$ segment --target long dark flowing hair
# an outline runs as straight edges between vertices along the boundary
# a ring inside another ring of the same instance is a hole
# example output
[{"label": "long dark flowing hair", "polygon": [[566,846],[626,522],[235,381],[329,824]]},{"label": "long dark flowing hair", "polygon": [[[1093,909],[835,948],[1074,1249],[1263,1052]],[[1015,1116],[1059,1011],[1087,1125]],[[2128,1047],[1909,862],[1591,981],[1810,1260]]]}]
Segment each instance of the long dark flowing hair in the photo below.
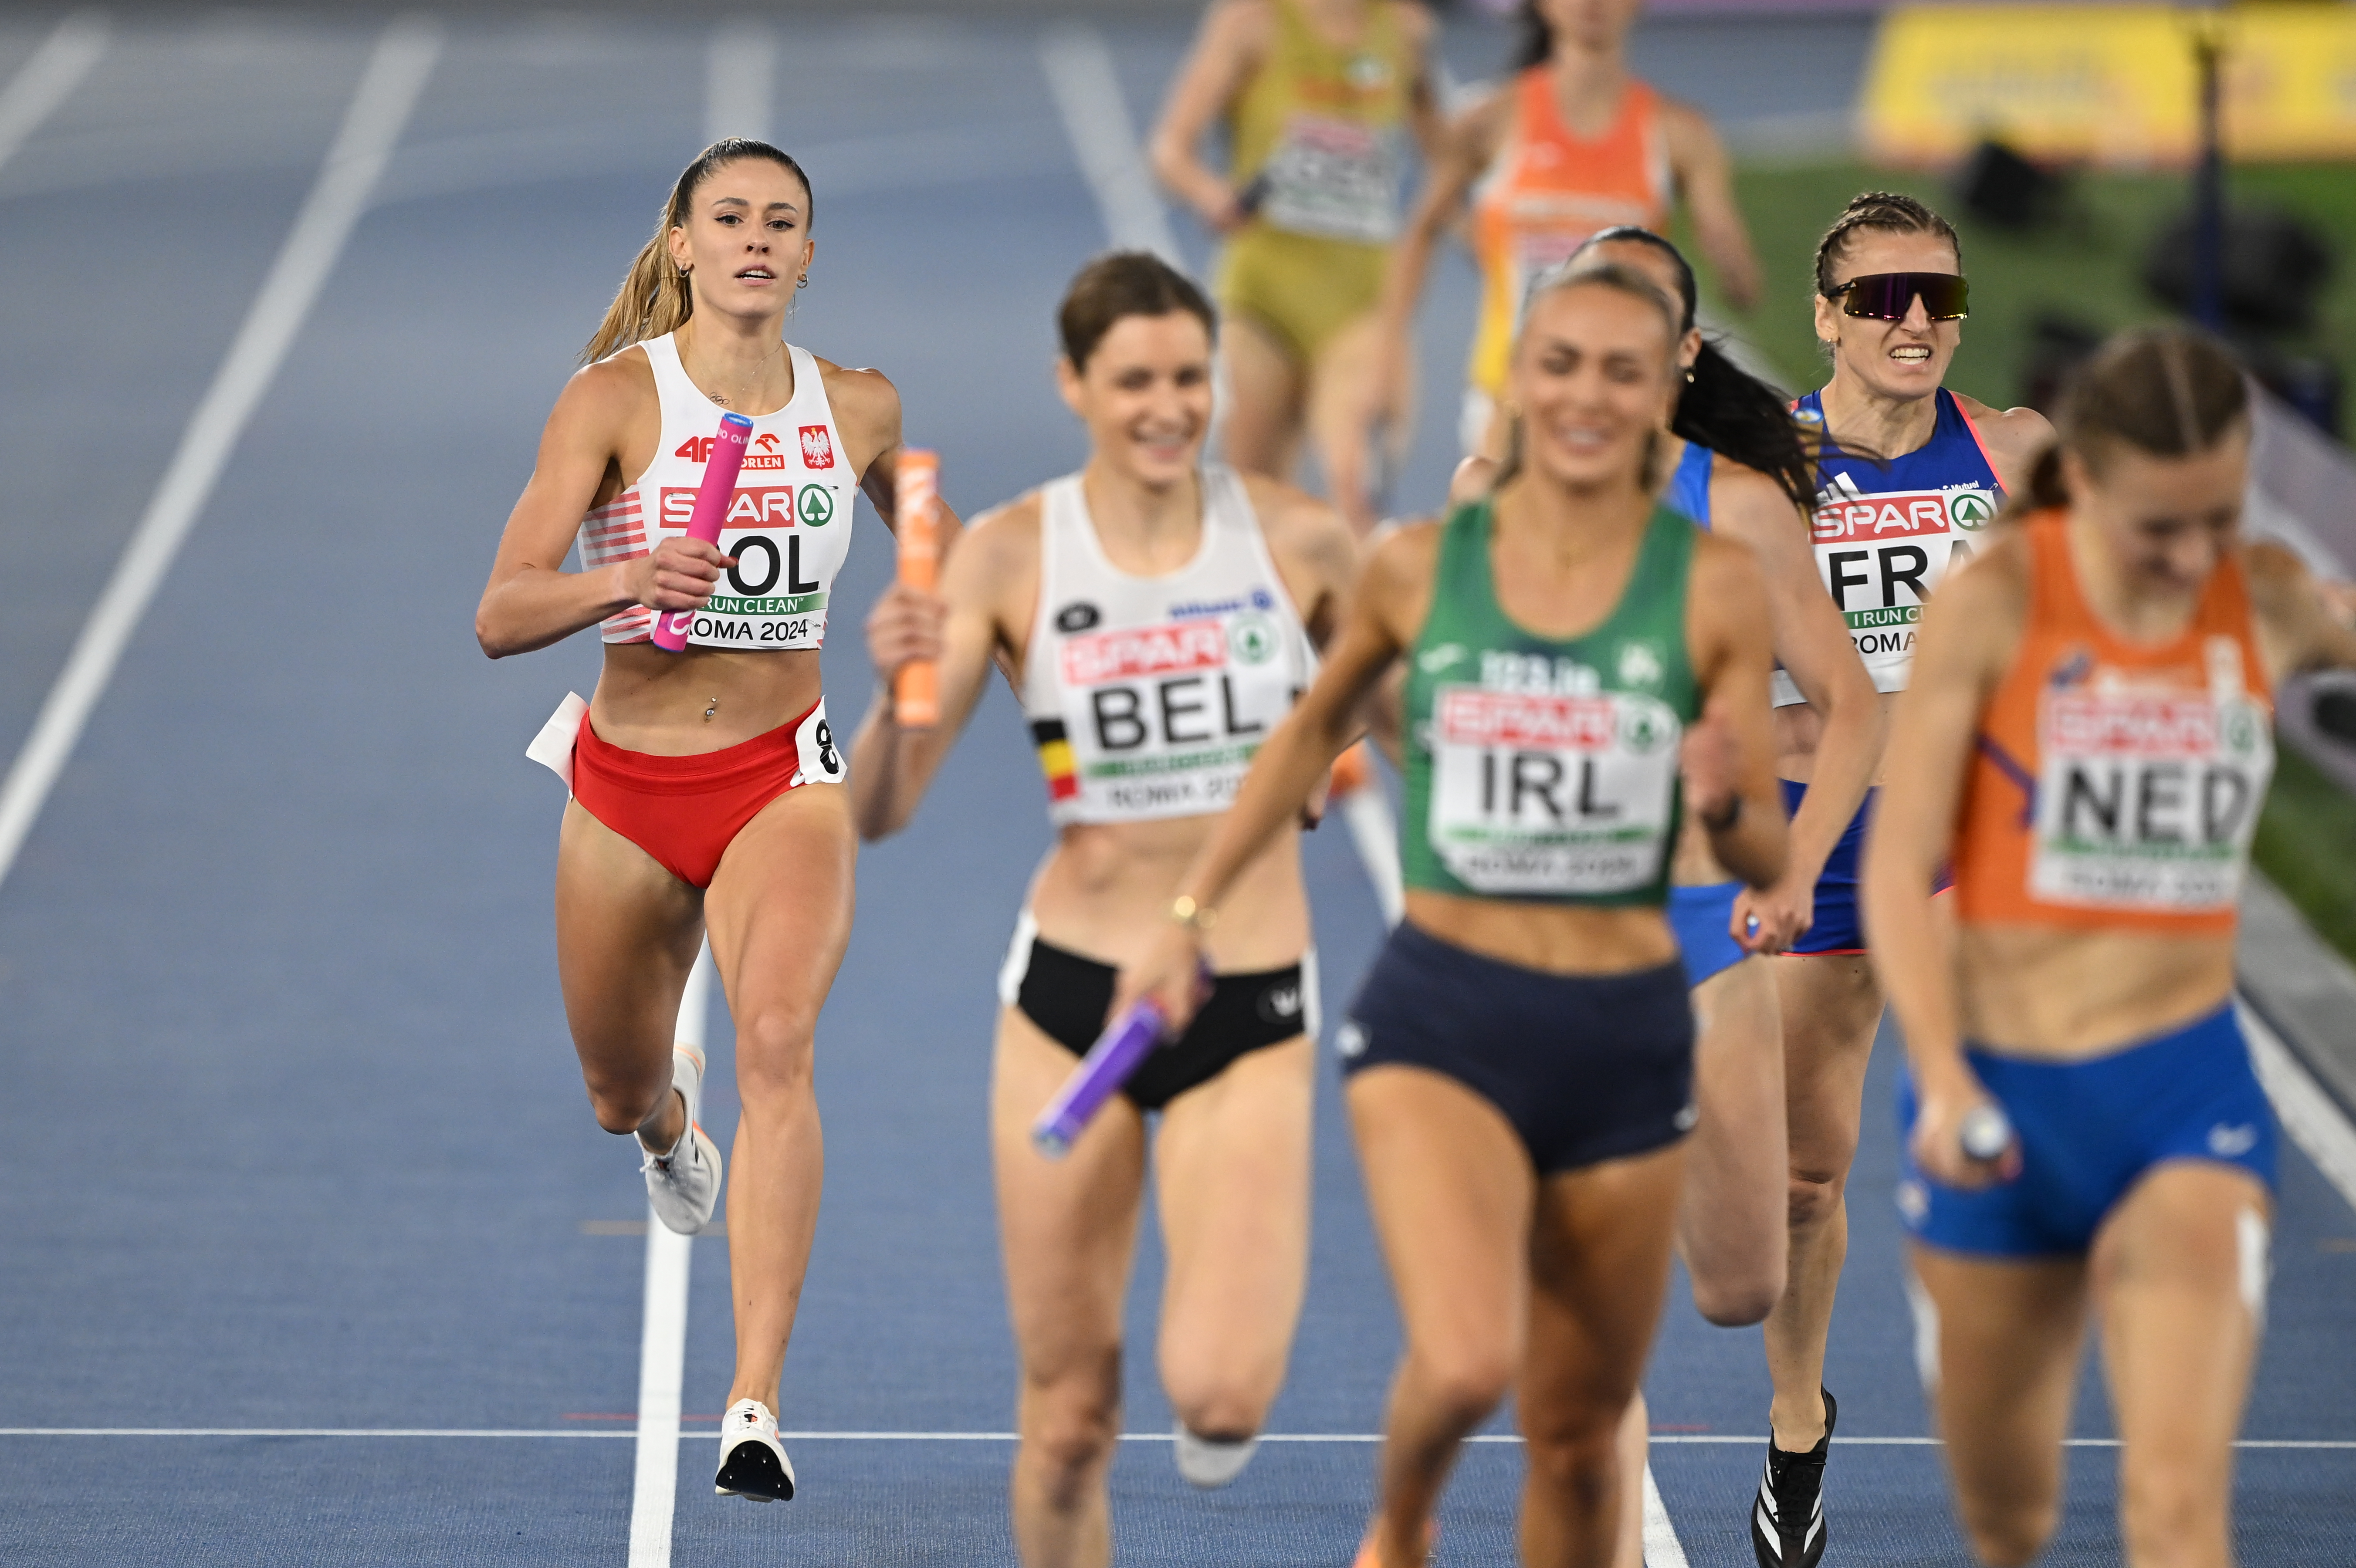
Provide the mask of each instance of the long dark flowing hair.
[{"label": "long dark flowing hair", "polygon": [[[1785,394],[1739,368],[1717,344],[1705,337],[1670,426],[1675,434],[1770,476],[1805,515],[1813,508],[1815,487],[1815,443],[1792,418]],[[1641,227],[1622,224],[1602,229],[1585,241],[1570,259],[1573,265],[1597,247],[1615,241],[1651,245],[1672,262],[1677,280],[1682,315],[1681,333],[1694,329],[1698,293],[1694,272],[1677,248],[1664,237]]]}]

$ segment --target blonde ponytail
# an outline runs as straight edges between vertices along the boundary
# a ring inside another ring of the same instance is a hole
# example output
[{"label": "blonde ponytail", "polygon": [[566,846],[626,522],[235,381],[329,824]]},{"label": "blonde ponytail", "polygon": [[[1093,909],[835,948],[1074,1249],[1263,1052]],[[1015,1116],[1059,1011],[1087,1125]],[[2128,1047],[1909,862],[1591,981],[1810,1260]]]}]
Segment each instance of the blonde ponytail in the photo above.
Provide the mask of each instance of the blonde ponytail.
[{"label": "blonde ponytail", "polygon": [[695,195],[706,179],[725,165],[748,157],[766,158],[790,171],[801,184],[806,194],[805,233],[814,223],[814,197],[807,174],[792,156],[766,143],[743,138],[725,138],[708,146],[682,173],[675,184],[654,232],[633,262],[603,320],[579,357],[583,364],[596,362],[631,345],[672,333],[692,316],[693,300],[690,275],[674,261],[669,251],[669,233],[688,224]]}]

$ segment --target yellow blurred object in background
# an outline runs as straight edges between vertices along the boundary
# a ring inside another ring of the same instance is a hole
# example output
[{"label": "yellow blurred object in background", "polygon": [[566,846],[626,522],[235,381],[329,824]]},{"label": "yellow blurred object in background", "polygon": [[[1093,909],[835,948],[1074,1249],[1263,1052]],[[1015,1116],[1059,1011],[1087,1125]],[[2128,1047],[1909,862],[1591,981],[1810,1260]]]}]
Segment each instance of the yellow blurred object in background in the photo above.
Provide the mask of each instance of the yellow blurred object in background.
[{"label": "yellow blurred object in background", "polygon": [[2224,133],[2226,155],[2237,161],[2356,158],[2356,5],[2270,5],[2198,12],[2155,5],[1934,5],[1897,6],[1883,20],[1860,96],[1860,136],[1868,157],[1904,165],[1943,164],[1961,157],[1985,138],[1998,138],[2028,156],[2128,167],[2190,163],[2197,153],[2196,28],[2215,27],[2224,51]]}]

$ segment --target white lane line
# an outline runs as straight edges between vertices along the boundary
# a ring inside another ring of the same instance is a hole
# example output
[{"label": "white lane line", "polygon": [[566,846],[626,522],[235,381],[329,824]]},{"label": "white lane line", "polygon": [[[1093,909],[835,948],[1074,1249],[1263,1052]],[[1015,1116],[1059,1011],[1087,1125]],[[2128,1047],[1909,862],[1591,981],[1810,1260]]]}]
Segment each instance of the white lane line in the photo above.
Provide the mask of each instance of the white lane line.
[{"label": "white lane line", "polygon": [[41,45],[0,91],[0,166],[11,160],[51,114],[70,98],[106,51],[110,39],[108,24],[102,13],[88,11],[70,14],[59,21]]},{"label": "white lane line", "polygon": [[277,372],[358,222],[429,77],[440,48],[440,28],[430,20],[404,16],[390,23],[375,47],[321,171],[216,376],[198,405],[145,513],[96,603],[0,790],[0,881],[6,874],[172,560],[209,501],[233,449]]},{"label": "white lane line", "polygon": [[1049,29],[1040,42],[1041,63],[1079,166],[1095,197],[1114,248],[1151,251],[1183,271],[1183,264],[1164,208],[1144,161],[1109,49],[1101,31],[1087,23],[1071,23]]},{"label": "white lane line", "polygon": [[[0,1437],[94,1437],[207,1438],[288,1437],[352,1439],[491,1439],[629,1440],[640,1435],[630,1431],[532,1429],[131,1427],[120,1428],[0,1426]],[[813,1442],[1014,1443],[1018,1435],[1012,1432],[963,1431],[780,1431],[781,1440]],[[2237,1450],[2356,1452],[2356,1440],[2242,1439],[2233,1445]],[[1381,1434],[1267,1434],[1260,1440],[1265,1444],[1328,1445],[1376,1445],[1384,1441]],[[1654,1435],[1653,1445],[1764,1445],[1766,1435]],[[1929,1436],[1841,1437],[1844,1445],[1934,1447],[1941,1444]],[[1515,1445],[1523,1440],[1515,1435],[1479,1435],[1464,1440],[1477,1445]],[[1166,1444],[1173,1440],[1169,1433],[1121,1434],[1123,1443]],[[2118,1439],[2065,1439],[2067,1448],[2118,1448]]]},{"label": "white lane line", "polygon": [[1649,1463],[1644,1471],[1643,1561],[1645,1568],[1688,1568],[1688,1560],[1676,1535]]},{"label": "white lane line", "polygon": [[[630,1568],[669,1568],[680,1435],[684,1346],[688,1316],[691,1238],[673,1232],[654,1217],[649,1205],[632,1511],[627,1561]],[[713,965],[708,943],[701,951],[683,991],[675,1039],[701,1049],[705,1040]]]},{"label": "white lane line", "polygon": [[2237,998],[2237,1010],[2257,1074],[2286,1130],[2351,1207],[2356,1207],[2356,1128],[2256,1009]]},{"label": "white lane line", "polygon": [[730,137],[770,141],[773,88],[776,69],[777,46],[775,31],[761,23],[746,20],[724,24],[713,32],[707,52],[706,144]]}]

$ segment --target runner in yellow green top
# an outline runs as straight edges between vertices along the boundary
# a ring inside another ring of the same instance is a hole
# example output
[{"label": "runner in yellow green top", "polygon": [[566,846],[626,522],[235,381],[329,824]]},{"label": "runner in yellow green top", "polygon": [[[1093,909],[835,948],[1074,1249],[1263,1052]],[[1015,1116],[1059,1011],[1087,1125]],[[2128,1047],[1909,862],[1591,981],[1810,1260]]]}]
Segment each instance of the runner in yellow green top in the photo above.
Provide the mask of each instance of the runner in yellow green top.
[{"label": "runner in yellow green top", "polygon": [[1484,280],[1460,432],[1467,454],[1501,455],[1505,423],[1496,416],[1517,315],[1531,279],[1569,256],[1594,233],[1618,224],[1665,232],[1672,204],[1681,199],[1721,296],[1736,310],[1748,311],[1759,297],[1758,268],[1733,195],[1730,160],[1703,112],[1663,96],[1629,70],[1624,48],[1643,0],[1525,0],[1522,36],[1510,77],[1451,123],[1423,193],[1392,255],[1380,304],[1382,357],[1359,415],[1367,425],[1404,423],[1411,323],[1437,240],[1463,221]]},{"label": "runner in yellow green top", "polygon": [[[1429,155],[1438,147],[1439,116],[1427,57],[1434,28],[1422,6],[1401,0],[1215,0],[1172,91],[1150,145],[1154,169],[1165,187],[1226,240],[1214,290],[1228,327],[1224,347],[1229,398],[1218,434],[1227,461],[1242,470],[1290,480],[1306,445],[1313,449],[1332,501],[1362,534],[1376,521],[1376,464],[1357,406],[1376,357],[1372,313],[1399,219],[1400,169],[1410,134]],[[1224,175],[1203,162],[1197,147],[1215,124],[1226,133],[1233,160]],[[1409,421],[1401,414],[1382,439],[1404,443]]]}]

